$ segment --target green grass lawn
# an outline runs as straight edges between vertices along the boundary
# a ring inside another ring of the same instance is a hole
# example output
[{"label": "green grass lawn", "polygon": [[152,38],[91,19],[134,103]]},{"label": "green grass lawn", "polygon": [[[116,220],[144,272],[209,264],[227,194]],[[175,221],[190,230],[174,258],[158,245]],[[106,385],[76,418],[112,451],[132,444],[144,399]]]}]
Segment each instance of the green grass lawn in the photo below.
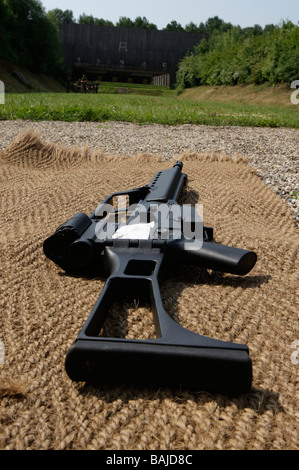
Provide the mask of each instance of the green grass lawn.
[{"label": "green grass lawn", "polygon": [[218,126],[259,126],[299,128],[299,106],[287,106],[262,105],[244,103],[196,101],[179,99],[173,91],[169,90],[164,93],[152,96],[131,93],[125,94],[106,93],[90,94],[62,93],[43,93],[5,94],[5,105],[0,105],[0,120],[18,119],[38,121],[45,120],[78,121],[126,121],[140,124],[155,123],[167,125],[190,124],[202,124]]}]

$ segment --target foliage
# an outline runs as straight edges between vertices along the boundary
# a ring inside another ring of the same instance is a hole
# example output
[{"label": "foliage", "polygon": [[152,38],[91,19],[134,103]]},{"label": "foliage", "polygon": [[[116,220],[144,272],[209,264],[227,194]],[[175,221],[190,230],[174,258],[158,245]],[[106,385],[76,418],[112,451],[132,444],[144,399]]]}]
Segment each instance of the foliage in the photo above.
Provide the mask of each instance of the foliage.
[{"label": "foliage", "polygon": [[59,39],[56,26],[49,20],[43,7],[39,0],[0,0],[0,39],[1,43],[0,58],[14,63],[35,71],[51,74],[56,74],[61,70],[62,58]]},{"label": "foliage", "polygon": [[164,29],[170,31],[184,31],[184,29],[181,24],[174,20],[173,20],[169,23],[168,23]]},{"label": "foliage", "polygon": [[177,74],[177,87],[180,91],[184,88],[206,84],[211,85],[259,84],[266,83],[274,85],[280,83],[290,83],[299,77],[299,27],[288,21],[276,26],[268,25],[263,29],[258,25],[243,29],[239,26],[233,26],[220,23],[212,32],[208,41],[203,40],[195,47],[193,53],[186,55],[180,62]]},{"label": "foliage", "polygon": [[107,20],[97,18],[92,15],[87,15],[83,13],[83,14],[79,16],[78,24],[86,24],[102,26],[114,26],[112,22]]},{"label": "foliage", "polygon": [[149,22],[149,20],[145,17],[137,16],[134,21],[127,17],[120,17],[118,22],[116,23],[116,27],[137,28],[148,29],[152,29],[157,30],[157,26],[154,24]]},{"label": "foliage", "polygon": [[64,11],[60,9],[56,8],[57,9],[50,10],[47,14],[48,19],[54,23],[58,25],[62,23],[70,24],[71,23],[75,23],[75,20],[73,16],[73,12],[70,10],[66,10]]}]

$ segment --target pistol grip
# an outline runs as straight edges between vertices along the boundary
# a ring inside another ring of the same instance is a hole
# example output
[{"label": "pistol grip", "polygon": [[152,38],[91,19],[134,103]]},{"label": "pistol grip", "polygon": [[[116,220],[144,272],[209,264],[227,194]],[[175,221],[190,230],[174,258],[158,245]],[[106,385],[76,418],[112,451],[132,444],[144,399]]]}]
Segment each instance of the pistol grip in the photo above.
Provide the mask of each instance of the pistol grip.
[{"label": "pistol grip", "polygon": [[169,242],[167,246],[168,253],[180,262],[196,265],[205,268],[238,275],[244,275],[251,271],[257,260],[257,256],[255,252],[201,240],[189,240],[180,239]]}]

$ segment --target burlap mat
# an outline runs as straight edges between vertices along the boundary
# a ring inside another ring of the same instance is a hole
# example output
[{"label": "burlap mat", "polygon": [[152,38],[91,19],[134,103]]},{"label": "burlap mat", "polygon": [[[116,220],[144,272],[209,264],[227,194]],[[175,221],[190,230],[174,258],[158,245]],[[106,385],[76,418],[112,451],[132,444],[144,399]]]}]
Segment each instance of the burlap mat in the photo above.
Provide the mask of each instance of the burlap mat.
[{"label": "burlap mat", "polygon": [[[156,172],[173,164],[147,155],[130,158],[106,157],[79,150],[69,150],[43,143],[31,131],[16,140],[1,154],[1,330],[2,358],[0,367],[1,425],[1,449],[164,449],[298,449],[298,340],[298,238],[290,212],[285,203],[259,180],[252,169],[243,161],[215,155],[186,155],[182,157],[189,182],[183,197],[183,203],[204,203],[204,223],[214,227],[217,242],[257,251],[258,259],[255,268],[245,278],[209,273],[197,268],[184,268],[163,286],[162,295],[169,313],[189,329],[211,337],[248,344],[253,364],[253,392],[234,398],[201,392],[150,387],[138,389],[132,386],[89,386],[83,383],[73,383],[66,374],[64,367],[65,355],[81,329],[104,284],[104,279],[90,279],[67,276],[43,254],[42,243],[59,225],[79,210],[90,214],[107,195],[117,190],[130,189],[148,183]],[[151,336],[151,315],[137,304],[128,306],[126,336],[144,338]],[[194,375],[201,371],[191,370]]]}]

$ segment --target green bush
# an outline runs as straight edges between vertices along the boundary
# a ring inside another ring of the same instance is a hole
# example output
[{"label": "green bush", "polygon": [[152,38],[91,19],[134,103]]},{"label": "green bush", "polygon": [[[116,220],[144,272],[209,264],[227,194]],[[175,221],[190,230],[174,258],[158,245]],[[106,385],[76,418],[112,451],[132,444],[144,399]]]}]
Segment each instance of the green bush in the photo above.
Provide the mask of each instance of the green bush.
[{"label": "green bush", "polygon": [[278,26],[268,25],[263,29],[257,25],[251,28],[232,27],[224,31],[214,29],[208,41],[204,40],[194,48],[194,52],[185,56],[180,62],[176,78],[177,86],[180,90],[187,87],[202,85],[220,85],[255,84],[270,83],[268,84],[289,83],[299,78],[299,27],[290,22],[285,22]]}]

